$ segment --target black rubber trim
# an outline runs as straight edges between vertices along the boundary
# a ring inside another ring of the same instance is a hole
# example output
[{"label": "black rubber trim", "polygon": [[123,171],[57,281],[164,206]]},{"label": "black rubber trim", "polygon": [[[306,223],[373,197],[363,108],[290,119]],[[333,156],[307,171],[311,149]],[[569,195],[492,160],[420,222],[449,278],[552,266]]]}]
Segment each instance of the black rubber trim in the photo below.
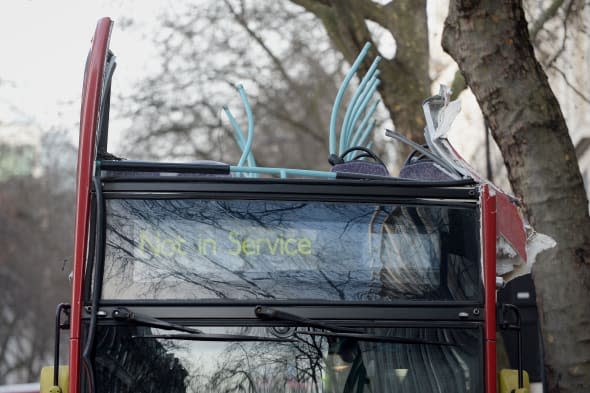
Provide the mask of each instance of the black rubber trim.
[{"label": "black rubber trim", "polygon": [[[226,164],[186,163],[171,163],[159,162],[137,161],[102,160],[98,162],[101,170],[116,172],[147,172],[156,174],[161,173],[191,173],[196,175],[201,174],[222,174],[226,175],[230,174],[230,166]],[[387,176],[365,174],[346,172],[337,172],[335,175],[337,179],[360,180],[358,181],[372,180],[376,180],[391,184],[419,185],[424,187],[439,186],[472,186],[477,184],[475,180],[471,179],[466,179],[446,181],[425,181],[411,180]],[[196,180],[182,176],[181,178],[172,178],[165,180],[183,182]],[[131,180],[144,180],[134,174],[127,174],[124,178]],[[283,179],[266,178],[261,180],[278,180],[283,182],[291,180],[302,180],[297,178]],[[260,181],[261,179],[236,178],[240,180],[247,180]],[[154,180],[154,176],[150,176],[148,179]]]},{"label": "black rubber trim", "polygon": [[[444,307],[437,306],[423,307],[375,307],[365,305],[361,307],[345,306],[279,306],[273,305],[273,308],[295,314],[301,317],[321,321],[338,321],[342,320],[353,321],[419,321],[423,322],[444,321],[459,323],[483,321],[483,306],[475,307],[460,306]],[[198,320],[244,322],[265,322],[256,317],[254,310],[255,306],[240,306],[236,305],[214,306],[174,306],[163,304],[150,306],[125,304],[125,306],[133,311],[169,321],[194,321]],[[101,303],[100,310],[110,315],[113,310],[122,306],[119,305],[105,305]],[[84,317],[89,318],[91,314],[85,313]],[[282,321],[278,324],[290,324]],[[277,324],[276,320],[269,325]]]},{"label": "black rubber trim", "polygon": [[94,176],[92,180],[93,189],[96,203],[96,241],[97,247],[93,273],[91,300],[92,308],[91,306],[90,320],[82,353],[82,360],[87,367],[88,373],[90,391],[93,392],[95,384],[95,378],[92,357],[92,353],[94,349],[94,342],[98,317],[99,304],[101,296],[105,250],[106,223],[105,204],[102,192],[102,185],[99,177]]},{"label": "black rubber trim", "polygon": [[175,194],[183,194],[188,198],[199,198],[199,194],[211,194],[222,198],[271,199],[316,200],[352,201],[361,202],[392,200],[398,198],[452,200],[463,200],[476,202],[480,196],[478,187],[438,186],[425,186],[421,184],[392,184],[387,182],[373,181],[333,181],[289,179],[279,179],[209,178],[202,177],[181,180],[162,177],[155,179],[124,179],[103,178],[105,196],[109,198],[116,197],[114,193],[121,193],[130,196],[134,194],[142,194],[147,197],[159,197],[151,194],[166,194],[171,197]]},{"label": "black rubber trim", "polygon": [[264,305],[274,307],[364,307],[387,308],[403,307],[418,308],[441,307],[445,308],[468,307],[483,307],[483,300],[409,300],[387,301],[352,301],[330,300],[313,300],[303,299],[281,300],[249,299],[181,299],[177,300],[157,299],[126,299],[122,300],[112,299],[106,299],[100,301],[100,306],[108,306],[119,307],[127,305],[132,306],[151,307],[155,306],[159,307],[163,306],[180,307],[226,307],[230,306],[243,307],[254,307],[257,305]]},{"label": "black rubber trim", "polygon": [[167,173],[221,174],[229,175],[231,166],[223,164],[203,164],[171,163],[160,163],[137,161],[117,161],[103,160],[99,162],[100,168],[102,170],[114,172],[149,172],[158,173],[162,172]]}]

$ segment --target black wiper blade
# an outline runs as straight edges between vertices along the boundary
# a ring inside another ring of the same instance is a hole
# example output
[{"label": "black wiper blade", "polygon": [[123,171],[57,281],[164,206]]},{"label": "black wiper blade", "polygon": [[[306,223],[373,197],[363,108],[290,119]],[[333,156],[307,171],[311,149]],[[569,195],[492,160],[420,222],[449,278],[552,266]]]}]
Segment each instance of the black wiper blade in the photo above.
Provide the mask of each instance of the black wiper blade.
[{"label": "black wiper blade", "polygon": [[112,318],[117,321],[128,322],[132,322],[139,325],[158,328],[165,330],[174,330],[197,334],[203,333],[200,330],[168,322],[149,315],[133,312],[126,308],[117,308],[112,311]]},{"label": "black wiper blade", "polygon": [[433,345],[446,346],[456,346],[456,344],[451,342],[408,338],[407,337],[389,336],[376,335],[365,333],[348,333],[326,332],[302,331],[298,331],[294,334],[300,335],[321,336],[328,337],[347,338],[359,341],[376,342],[383,342],[405,344]]},{"label": "black wiper blade", "polygon": [[255,307],[254,312],[257,317],[264,320],[277,321],[284,321],[293,322],[305,325],[305,326],[318,328],[335,332],[362,333],[362,331],[358,329],[344,327],[330,324],[306,318],[290,313],[274,309],[275,308],[265,307],[259,305]]},{"label": "black wiper blade", "polygon": [[253,336],[245,335],[223,334],[197,333],[199,334],[170,334],[148,335],[143,335],[131,336],[135,339],[166,339],[179,340],[202,341],[259,341],[282,342],[293,342],[296,340],[275,337]]}]

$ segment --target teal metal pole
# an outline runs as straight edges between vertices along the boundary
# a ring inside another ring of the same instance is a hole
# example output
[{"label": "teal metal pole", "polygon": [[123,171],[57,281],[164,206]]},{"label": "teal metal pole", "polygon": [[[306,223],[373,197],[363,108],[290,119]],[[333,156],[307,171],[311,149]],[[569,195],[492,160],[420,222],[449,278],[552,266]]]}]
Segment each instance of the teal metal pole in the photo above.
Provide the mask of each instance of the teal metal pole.
[{"label": "teal metal pole", "polygon": [[343,82],[340,87],[334,102],[331,114],[329,134],[329,155],[336,154],[336,126],[339,110],[343,96],[350,82],[350,81],[357,71],[361,63],[366,56],[371,46],[371,43],[366,43],[352,65]]},{"label": "teal metal pole", "polygon": [[242,155],[238,163],[238,166],[242,166],[245,161],[251,150],[253,139],[253,135],[254,123],[253,116],[250,105],[249,105],[245,91],[242,85],[240,83],[237,88],[243,103],[246,111],[248,123],[248,131],[247,138]]}]

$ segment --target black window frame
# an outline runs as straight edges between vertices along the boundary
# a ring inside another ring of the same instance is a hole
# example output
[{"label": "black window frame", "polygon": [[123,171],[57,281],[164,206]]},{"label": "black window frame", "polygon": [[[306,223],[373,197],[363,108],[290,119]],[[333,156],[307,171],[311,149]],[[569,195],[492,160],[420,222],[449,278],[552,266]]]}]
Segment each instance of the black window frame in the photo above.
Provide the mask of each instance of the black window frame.
[{"label": "black window frame", "polygon": [[[220,176],[148,176],[123,175],[101,177],[102,210],[99,205],[94,211],[98,215],[105,215],[104,200],[113,199],[209,199],[222,200],[235,199],[248,200],[305,201],[359,203],[383,203],[448,207],[476,209],[481,216],[479,202],[480,191],[478,185],[470,184],[406,182],[375,180],[339,180],[255,178],[240,178]],[[310,306],[322,308],[340,306],[353,308],[382,307],[394,307],[403,310],[415,308],[429,315],[438,315],[440,310],[451,310],[446,319],[455,320],[459,312],[469,312],[471,320],[473,310],[482,310],[484,303],[482,282],[481,299],[462,301],[428,301],[402,300],[387,302],[361,301],[326,301],[322,302],[303,300],[286,301],[282,300],[190,300],[186,301],[166,300],[149,300],[137,302],[126,300],[98,300],[101,306],[126,304],[149,305],[198,305],[218,307],[230,306],[247,307],[258,304],[278,306]],[[93,255],[104,255],[105,243],[96,243]],[[91,291],[85,291],[84,305],[90,305],[92,296]],[[90,271],[96,264],[89,260],[87,266],[87,277],[91,277]],[[102,281],[104,270],[98,275]],[[481,236],[479,251],[481,259]],[[95,203],[99,198],[92,197]],[[96,227],[96,231],[105,230]]]}]

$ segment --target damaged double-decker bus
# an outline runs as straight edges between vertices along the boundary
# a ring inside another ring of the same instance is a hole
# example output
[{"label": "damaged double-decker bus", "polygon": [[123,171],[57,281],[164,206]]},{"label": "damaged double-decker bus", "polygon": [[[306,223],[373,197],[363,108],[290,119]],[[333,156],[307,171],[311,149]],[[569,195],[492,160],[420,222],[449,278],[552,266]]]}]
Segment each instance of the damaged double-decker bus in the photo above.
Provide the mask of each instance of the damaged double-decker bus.
[{"label": "damaged double-decker bus", "polygon": [[[251,152],[253,123],[243,88],[238,88],[248,114],[248,132],[246,137],[236,125],[236,141],[244,153],[236,165],[215,162],[167,163],[119,160],[107,153],[109,94],[116,59],[108,48],[112,20],[103,18],[98,24],[88,61],[84,83],[78,168],[76,229],[71,303],[59,305],[56,319],[57,345],[60,330],[69,329],[69,366],[59,366],[59,348],[56,352],[56,365],[42,371],[42,391],[79,393],[174,392],[393,392],[422,393],[528,391],[530,381],[522,365],[497,376],[497,326],[519,332],[519,309],[511,304],[496,304],[497,290],[503,286],[502,274],[526,267],[527,234],[515,200],[475,174],[455,153],[444,136],[457,107],[445,90],[424,102],[427,146],[416,145],[391,130],[386,135],[411,145],[417,150],[395,178],[366,143],[365,115],[371,112],[362,96],[371,96],[379,58],[375,60],[354,94],[339,132],[330,127],[330,171],[258,167]],[[500,273],[496,262],[497,239],[513,252],[513,261]],[[366,55],[366,46],[350,71],[351,78]],[[339,94],[332,117],[338,119]],[[525,352],[519,339],[518,358]],[[230,111],[226,109],[230,122],[237,124]]]}]

